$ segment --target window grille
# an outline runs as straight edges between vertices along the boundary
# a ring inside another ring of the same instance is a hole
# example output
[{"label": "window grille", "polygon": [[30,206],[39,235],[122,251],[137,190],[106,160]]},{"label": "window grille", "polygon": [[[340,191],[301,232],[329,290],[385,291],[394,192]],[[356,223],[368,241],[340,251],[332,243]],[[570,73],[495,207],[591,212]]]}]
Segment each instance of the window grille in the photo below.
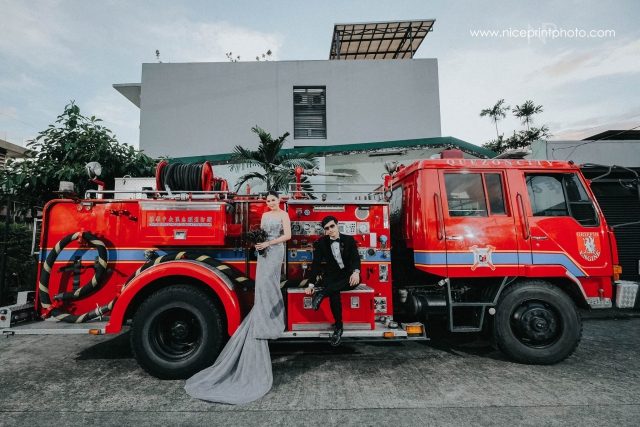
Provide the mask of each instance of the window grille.
[{"label": "window grille", "polygon": [[294,139],[327,139],[326,116],[326,87],[314,86],[316,87],[293,87],[293,94],[294,116]]}]

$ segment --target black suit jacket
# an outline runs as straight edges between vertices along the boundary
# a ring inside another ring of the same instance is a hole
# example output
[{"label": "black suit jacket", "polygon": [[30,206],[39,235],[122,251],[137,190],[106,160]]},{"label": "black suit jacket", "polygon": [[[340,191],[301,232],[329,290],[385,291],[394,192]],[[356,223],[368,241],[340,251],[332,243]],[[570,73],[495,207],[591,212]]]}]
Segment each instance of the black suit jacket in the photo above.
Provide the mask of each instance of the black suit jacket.
[{"label": "black suit jacket", "polygon": [[360,270],[361,266],[360,257],[357,248],[357,244],[354,237],[340,233],[339,237],[340,241],[340,247],[342,260],[344,265],[343,269],[340,268],[331,251],[331,241],[330,237],[325,235],[314,243],[313,259],[309,279],[310,283],[316,283],[316,277],[322,273],[322,263],[325,263],[323,278],[324,283],[349,277],[356,269]]}]

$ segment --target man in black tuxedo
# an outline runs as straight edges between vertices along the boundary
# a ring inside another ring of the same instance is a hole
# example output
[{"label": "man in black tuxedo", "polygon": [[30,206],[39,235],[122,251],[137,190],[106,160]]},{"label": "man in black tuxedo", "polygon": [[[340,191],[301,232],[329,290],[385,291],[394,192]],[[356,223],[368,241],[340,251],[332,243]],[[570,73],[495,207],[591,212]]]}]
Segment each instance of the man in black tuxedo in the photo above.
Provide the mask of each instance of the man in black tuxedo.
[{"label": "man in black tuxedo", "polygon": [[[308,294],[314,294],[312,302],[313,309],[317,310],[325,297],[329,297],[331,310],[335,321],[335,328],[330,343],[334,346],[339,345],[343,333],[342,312],[342,306],[340,298],[340,292],[356,286],[360,283],[360,258],[355,239],[351,236],[339,233],[338,220],[333,216],[327,216],[320,222],[326,234],[314,243],[313,261],[309,277],[309,287],[304,291]],[[322,281],[324,288],[314,293],[314,282],[321,271],[323,261],[326,262]]]}]

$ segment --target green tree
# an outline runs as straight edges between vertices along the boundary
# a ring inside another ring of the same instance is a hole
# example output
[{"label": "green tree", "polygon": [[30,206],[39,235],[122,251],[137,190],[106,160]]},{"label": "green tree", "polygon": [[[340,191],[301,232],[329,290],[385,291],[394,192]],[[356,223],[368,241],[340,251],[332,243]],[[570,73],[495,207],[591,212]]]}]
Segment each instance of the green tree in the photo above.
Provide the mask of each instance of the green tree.
[{"label": "green tree", "polygon": [[298,155],[280,153],[284,143],[289,135],[289,131],[275,139],[267,132],[256,125],[250,130],[259,136],[260,142],[257,150],[249,150],[237,144],[232,155],[232,170],[240,170],[255,166],[263,171],[250,172],[240,177],[236,183],[236,192],[245,183],[251,180],[256,180],[264,182],[268,190],[274,190],[278,191],[287,190],[289,185],[294,179],[293,170],[299,166],[305,169],[312,169],[317,165],[313,155],[309,153],[305,153]]},{"label": "green tree", "polygon": [[527,100],[521,105],[517,105],[513,108],[512,112],[516,118],[520,119],[522,124],[526,126],[528,132],[530,129],[530,125],[533,121],[533,116],[544,111],[542,105],[537,105],[531,100]]},{"label": "green tree", "polygon": [[86,117],[82,115],[78,106],[72,101],[65,108],[63,113],[57,117],[56,121],[38,134],[36,138],[26,144],[30,150],[29,157],[8,162],[5,170],[0,173],[0,187],[4,193],[12,198],[35,205],[42,205],[55,196],[53,192],[58,189],[59,181],[70,181],[74,183],[77,193],[82,196],[88,188],[95,188],[95,185],[89,182],[84,166],[91,161],[98,161],[102,166],[101,180],[105,181],[107,188],[112,188],[115,176],[152,176],[155,161],[146,155],[130,146],[118,143],[112,132],[101,124],[101,120],[94,116]]},{"label": "green tree", "polygon": [[[544,125],[537,127],[532,126],[534,115],[543,112],[543,105],[537,105],[531,100],[527,100],[523,104],[515,106],[511,111],[515,117],[527,128],[519,131],[513,131],[513,135],[507,138],[497,133],[497,138],[481,145],[484,147],[498,153],[502,153],[508,150],[525,148],[529,148],[532,142],[540,139],[549,138],[551,135],[548,127]],[[509,111],[509,107],[504,105],[504,99],[500,99],[491,109],[483,109],[480,114],[481,117],[490,116],[496,125],[496,133],[497,131],[497,121],[506,117],[506,112]]]},{"label": "green tree", "polygon": [[493,151],[496,153],[501,153],[507,150],[507,143],[504,139],[502,135],[500,135],[497,139],[489,141],[489,142],[482,144],[482,147],[489,150]]},{"label": "green tree", "polygon": [[493,107],[486,109],[481,110],[480,117],[489,116],[495,125],[497,138],[499,139],[500,137],[498,130],[498,122],[506,117],[506,113],[508,112],[510,107],[508,105],[504,105],[505,100],[500,98]]},{"label": "green tree", "polygon": [[544,125],[539,128],[533,127],[516,132],[515,131],[513,136],[507,139],[506,144],[508,149],[529,148],[532,142],[541,139],[547,138],[551,136],[551,135],[547,126]]},{"label": "green tree", "polygon": [[496,139],[483,144],[482,147],[493,151],[497,153],[502,153],[508,150],[511,150],[525,148],[529,148],[532,142],[550,137],[551,136],[548,126],[544,125],[538,128],[533,126],[529,129],[514,131],[512,136],[505,138],[501,135]]},{"label": "green tree", "polygon": [[[25,224],[10,223],[7,232],[7,241],[0,242],[0,247],[4,248],[5,243],[7,254],[5,280],[5,291],[9,290],[14,291],[24,291],[33,290],[36,282],[36,263],[35,258],[31,256],[32,230]],[[3,221],[0,225],[0,235],[4,240],[4,228],[7,224]]]}]

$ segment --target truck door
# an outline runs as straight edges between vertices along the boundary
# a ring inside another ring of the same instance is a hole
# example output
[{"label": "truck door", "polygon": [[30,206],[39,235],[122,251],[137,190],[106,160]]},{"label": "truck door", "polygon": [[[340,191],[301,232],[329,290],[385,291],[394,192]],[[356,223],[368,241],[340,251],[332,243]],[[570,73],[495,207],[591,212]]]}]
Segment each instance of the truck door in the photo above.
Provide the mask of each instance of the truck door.
[{"label": "truck door", "polygon": [[444,223],[445,232],[447,269],[449,277],[472,277],[515,276],[519,274],[518,246],[513,211],[506,196],[506,188],[505,173],[501,170],[471,172],[440,171],[440,182],[443,187]]},{"label": "truck door", "polygon": [[539,275],[543,271],[548,277],[554,269],[560,269],[559,275],[563,276],[572,275],[579,279],[584,285],[589,286],[588,276],[611,277],[612,269],[608,238],[605,228],[601,226],[600,219],[595,206],[578,173],[558,173],[546,172],[524,172],[529,202],[527,211],[531,250],[531,275]]}]

